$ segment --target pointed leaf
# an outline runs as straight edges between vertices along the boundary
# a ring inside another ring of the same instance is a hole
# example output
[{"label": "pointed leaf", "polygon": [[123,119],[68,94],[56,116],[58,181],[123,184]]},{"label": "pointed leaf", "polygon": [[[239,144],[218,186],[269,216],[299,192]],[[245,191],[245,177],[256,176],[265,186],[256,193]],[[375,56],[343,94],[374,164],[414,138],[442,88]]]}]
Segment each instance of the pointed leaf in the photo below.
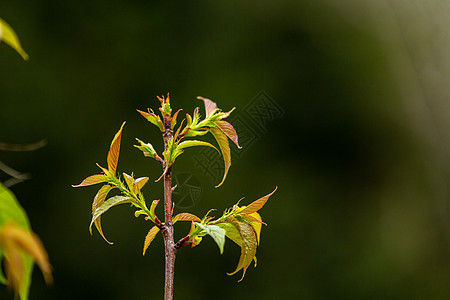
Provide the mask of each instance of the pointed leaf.
[{"label": "pointed leaf", "polygon": [[141,177],[137,179],[136,178],[134,185],[134,191],[136,194],[139,193],[139,192],[148,181],[150,179],[147,177]]},{"label": "pointed leaf", "polygon": [[207,118],[213,114],[213,113],[217,108],[217,107],[216,103],[210,100],[211,99],[204,98],[200,96],[198,96],[197,99],[202,100],[204,101],[206,114],[206,118]]},{"label": "pointed leaf", "polygon": [[273,192],[253,202],[245,208],[242,212],[242,213],[247,214],[251,214],[257,211],[263,207],[269,198],[277,189],[277,187],[276,187]]},{"label": "pointed leaf", "polygon": [[26,53],[22,47],[20,42],[16,34],[12,28],[11,28],[7,22],[0,18],[0,41],[3,41],[10,46],[20,54],[24,60],[28,60],[29,58],[28,54]]},{"label": "pointed leaf", "polygon": [[[92,215],[93,215],[97,208],[101,206],[104,202],[109,192],[113,187],[108,185],[104,185],[98,192],[95,197],[92,206]],[[105,236],[102,230],[101,223],[101,216],[99,216],[94,222],[95,225],[98,231],[103,238],[107,243],[112,244]],[[90,227],[90,232],[92,235],[92,230]]]},{"label": "pointed leaf", "polygon": [[119,156],[121,139],[122,131],[124,126],[126,122],[124,122],[121,126],[119,130],[116,134],[111,143],[107,158],[108,170],[113,174],[115,174],[117,167]]},{"label": "pointed leaf", "polygon": [[214,146],[211,144],[207,142],[195,140],[188,140],[182,142],[178,145],[177,150],[195,146],[206,146],[210,147],[214,149],[220,154],[219,150]]},{"label": "pointed leaf", "polygon": [[256,252],[257,244],[257,240],[254,232],[252,226],[244,222],[239,221],[233,218],[229,218],[229,222],[233,224],[238,230],[241,236],[242,243],[241,248],[241,255],[238,264],[234,272],[226,273],[231,276],[243,268],[243,277],[238,281],[241,281],[245,275],[246,270],[253,260],[255,256]]},{"label": "pointed leaf", "polygon": [[84,179],[80,184],[76,185],[72,185],[72,187],[80,187],[94,185],[102,182],[106,182],[108,177],[102,174],[94,174],[96,175],[92,175]]},{"label": "pointed leaf", "polygon": [[171,126],[172,131],[177,122],[177,118],[178,114],[182,109],[180,109],[176,111],[172,118],[171,125]]},{"label": "pointed leaf", "polygon": [[153,226],[149,231],[145,239],[143,251],[143,255],[145,255],[146,251],[150,244],[154,239],[157,234],[160,230],[157,226]]},{"label": "pointed leaf", "polygon": [[227,136],[229,138],[234,142],[239,149],[243,148],[240,146],[239,146],[237,133],[236,132],[234,128],[230,123],[226,121],[220,120],[221,121],[216,121],[215,123]]},{"label": "pointed leaf", "polygon": [[231,165],[231,155],[227,136],[220,130],[220,129],[212,127],[214,128],[210,128],[210,132],[212,133],[218,144],[221,150],[224,161],[224,175],[222,180],[216,187],[216,188],[223,184],[224,181],[227,175],[229,169]]},{"label": "pointed leaf", "polygon": [[107,200],[101,205],[97,208],[93,214],[91,222],[89,228],[92,233],[91,228],[93,227],[92,226],[97,219],[104,213],[109,210],[113,206],[125,203],[130,203],[132,199],[133,198],[122,196],[116,196]]},{"label": "pointed leaf", "polygon": [[201,219],[198,217],[192,214],[188,213],[179,213],[181,214],[177,214],[173,219],[173,224],[174,224],[178,221],[190,221],[201,222]]},{"label": "pointed leaf", "polygon": [[218,246],[220,250],[220,254],[222,254],[224,249],[225,239],[225,235],[226,231],[218,226],[214,225],[205,225],[200,223],[196,223],[199,227],[206,231],[207,234],[211,236]]}]

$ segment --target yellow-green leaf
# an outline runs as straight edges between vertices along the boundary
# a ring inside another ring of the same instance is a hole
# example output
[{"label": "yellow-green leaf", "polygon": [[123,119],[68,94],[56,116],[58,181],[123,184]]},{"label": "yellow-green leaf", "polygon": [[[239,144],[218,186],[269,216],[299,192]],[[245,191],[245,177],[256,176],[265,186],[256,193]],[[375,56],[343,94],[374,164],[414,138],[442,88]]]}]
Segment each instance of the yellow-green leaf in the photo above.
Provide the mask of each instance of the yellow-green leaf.
[{"label": "yellow-green leaf", "polygon": [[204,141],[192,140],[182,141],[177,147],[177,150],[185,149],[186,148],[196,146],[206,146],[210,147],[214,149],[219,153],[220,153],[218,149],[216,147],[209,143]]},{"label": "yellow-green leaf", "polygon": [[242,242],[241,249],[241,255],[238,264],[236,268],[233,272],[226,274],[231,275],[236,274],[239,270],[243,269],[243,273],[242,278],[238,281],[240,281],[244,278],[246,271],[248,267],[254,259],[256,252],[257,244],[257,240],[254,232],[252,226],[244,222],[239,221],[233,218],[230,218],[229,222],[233,224],[237,229],[241,237]]},{"label": "yellow-green leaf", "polygon": [[251,217],[250,220],[250,224],[255,232],[258,244],[259,246],[260,240],[260,234],[262,226],[262,219],[260,215],[256,212],[253,213],[248,215]]},{"label": "yellow-green leaf", "polygon": [[269,198],[277,189],[277,186],[274,190],[274,191],[267,195],[262,197],[259,199],[253,202],[244,209],[241,213],[247,214],[251,214],[257,211],[263,207]]},{"label": "yellow-green leaf", "polygon": [[221,150],[224,162],[224,175],[222,180],[216,187],[216,188],[223,184],[224,181],[227,175],[229,169],[231,165],[231,156],[229,144],[227,136],[223,133],[223,131],[217,128],[212,127],[210,130],[217,142]]},{"label": "yellow-green leaf", "polygon": [[124,196],[116,196],[107,200],[94,211],[91,222],[89,228],[92,235],[92,226],[97,219],[104,213],[109,210],[113,206],[125,203],[130,203],[132,199],[132,198]]},{"label": "yellow-green leaf", "polygon": [[143,255],[145,255],[146,251],[150,244],[154,239],[157,234],[160,230],[157,226],[153,226],[149,231],[145,239],[143,251]]},{"label": "yellow-green leaf", "polygon": [[226,231],[222,228],[216,225],[209,225],[198,223],[196,223],[196,225],[203,229],[207,234],[211,236],[218,246],[221,254],[223,253],[225,241],[225,237]]},{"label": "yellow-green leaf", "polygon": [[114,137],[110,146],[110,150],[109,150],[107,158],[108,170],[113,174],[115,174],[117,167],[119,157],[120,149],[121,137],[123,128],[126,122],[124,122],[121,126],[119,130]]},{"label": "yellow-green leaf", "polygon": [[[97,208],[101,206],[104,202],[109,192],[113,187],[109,185],[103,185],[98,192],[94,198],[94,200],[92,206],[92,216],[97,209]],[[97,216],[99,217],[94,221],[94,223],[98,231],[105,241],[110,244],[114,244],[108,240],[105,236],[102,230],[101,223],[101,216]],[[90,232],[92,235],[92,230],[90,227]]]},{"label": "yellow-green leaf", "polygon": [[137,179],[136,178],[134,185],[134,191],[136,194],[139,193],[139,192],[148,181],[150,179],[147,177],[141,177]]},{"label": "yellow-green leaf", "polygon": [[0,41],[3,41],[14,49],[21,55],[24,60],[28,60],[29,58],[28,54],[26,53],[22,47],[20,42],[15,32],[9,25],[7,22],[0,18]]}]

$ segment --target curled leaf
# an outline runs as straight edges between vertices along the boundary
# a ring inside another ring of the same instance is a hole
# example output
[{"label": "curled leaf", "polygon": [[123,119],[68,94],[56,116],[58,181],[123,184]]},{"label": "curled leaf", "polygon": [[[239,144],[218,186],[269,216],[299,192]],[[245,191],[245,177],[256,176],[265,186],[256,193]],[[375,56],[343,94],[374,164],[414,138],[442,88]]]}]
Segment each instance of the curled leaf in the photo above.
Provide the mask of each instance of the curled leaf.
[{"label": "curled leaf", "polygon": [[141,177],[137,179],[136,178],[134,185],[134,192],[137,194],[143,187],[148,181],[150,179],[147,177]]},{"label": "curled leaf", "polygon": [[134,178],[131,176],[125,173],[123,173],[123,175],[127,184],[129,191],[133,191],[134,190],[133,185],[134,187]]},{"label": "curled leaf", "polygon": [[[97,208],[101,206],[104,202],[109,192],[113,187],[108,185],[104,185],[98,192],[95,197],[92,206],[92,216],[97,209]],[[112,244],[105,236],[102,230],[101,223],[101,216],[97,216],[99,217],[94,221],[94,223],[98,231],[103,238],[107,243]],[[92,235],[92,231],[90,227],[90,232]]]},{"label": "curled leaf", "polygon": [[156,217],[155,210],[160,200],[153,200],[150,208],[150,216],[149,216],[154,223],[156,219]]},{"label": "curled leaf", "polygon": [[10,46],[20,54],[24,60],[28,60],[29,58],[28,54],[26,53],[22,47],[20,42],[15,32],[7,22],[0,18],[0,41],[3,41]]},{"label": "curled leaf", "polygon": [[171,126],[172,131],[177,122],[177,118],[178,114],[182,109],[180,109],[176,111],[172,118],[171,125]]},{"label": "curled leaf", "polygon": [[[94,211],[91,222],[89,227],[91,234],[92,232],[92,226],[97,219],[104,213],[114,206],[125,203],[130,203],[132,199],[132,198],[124,196],[116,196],[107,200]],[[113,243],[108,242],[111,244]]]},{"label": "curled leaf", "polygon": [[269,198],[277,189],[277,186],[274,190],[274,191],[267,195],[262,197],[259,199],[253,202],[245,208],[242,212],[242,213],[247,214],[251,214],[257,211],[263,207]]},{"label": "curled leaf", "polygon": [[177,150],[185,149],[186,148],[196,146],[206,146],[210,147],[214,149],[218,152],[220,153],[218,149],[214,146],[211,144],[207,142],[195,140],[189,140],[181,142],[177,147]]},{"label": "curled leaf", "polygon": [[251,263],[254,259],[256,252],[257,244],[257,240],[254,232],[252,226],[244,222],[239,221],[233,218],[230,218],[229,222],[234,225],[237,229],[240,235],[242,243],[241,246],[241,255],[238,264],[236,268],[233,272],[226,274],[231,275],[236,274],[239,270],[243,269],[243,273],[242,278],[238,281],[242,281],[245,275],[247,269]]},{"label": "curled leaf", "polygon": [[109,150],[107,158],[108,170],[113,174],[115,174],[117,167],[120,149],[121,137],[123,128],[126,122],[125,123],[124,121],[119,130],[114,137],[110,146],[110,150]]},{"label": "curled leaf", "polygon": [[164,126],[159,116],[158,116],[150,109],[148,109],[148,112],[149,113],[138,110],[137,111],[150,122],[155,125],[159,128],[161,132],[164,132]]},{"label": "curled leaf", "polygon": [[149,231],[146,236],[144,244],[143,253],[144,256],[146,252],[146,251],[150,244],[154,239],[157,234],[160,230],[157,226],[153,226]]},{"label": "curled leaf", "polygon": [[216,187],[216,188],[223,184],[224,181],[227,175],[229,169],[231,165],[231,154],[228,140],[227,136],[223,133],[223,131],[217,128],[212,127],[210,130],[217,142],[221,150],[224,162],[224,175],[222,180]]},{"label": "curled leaf", "polygon": [[215,102],[214,102],[209,99],[199,96],[198,95],[197,99],[205,101],[204,102],[206,115],[206,119],[207,118],[213,114],[216,109],[217,111],[217,106]]}]

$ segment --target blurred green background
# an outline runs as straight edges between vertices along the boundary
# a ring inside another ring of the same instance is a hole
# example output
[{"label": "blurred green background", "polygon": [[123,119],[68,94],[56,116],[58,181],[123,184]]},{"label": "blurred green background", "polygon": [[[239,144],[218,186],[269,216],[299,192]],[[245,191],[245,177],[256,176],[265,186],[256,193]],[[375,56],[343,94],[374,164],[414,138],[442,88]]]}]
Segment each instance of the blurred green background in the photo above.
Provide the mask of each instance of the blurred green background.
[{"label": "blurred green background", "polygon": [[[162,144],[159,132],[134,110],[158,107],[156,96],[170,92],[172,107],[189,113],[202,104],[194,98],[199,95],[213,99],[224,111],[236,107],[233,113],[244,149],[235,153],[228,178],[222,188],[213,188],[220,181],[206,171],[217,172],[217,166],[204,168],[196,158],[207,159],[201,149],[188,150],[177,162],[173,171],[193,184],[194,191],[186,185],[184,191],[196,193],[191,204],[184,202],[185,210],[200,215],[215,207],[218,214],[244,196],[243,205],[279,188],[261,212],[268,226],[263,228],[257,268],[250,267],[243,282],[237,283],[240,275],[228,276],[239,260],[239,248],[228,240],[223,256],[210,238],[194,249],[184,248],[176,256],[175,299],[448,299],[450,295],[450,218],[449,211],[450,90],[450,37],[449,4],[445,1],[325,1],[111,1],[1,0],[0,16],[14,27],[31,59],[25,63],[10,47],[0,44],[0,142],[27,143],[45,139],[48,146],[33,152],[0,152],[0,160],[18,170],[31,173],[32,179],[12,187],[48,251],[54,270],[55,284],[47,288],[38,269],[34,272],[30,299],[161,299],[163,294],[163,242],[159,235],[143,258],[142,245],[150,224],[134,217],[129,206],[113,208],[103,219],[104,232],[116,244],[108,246],[96,232],[89,236],[90,208],[97,188],[72,189],[71,185],[98,171],[95,162],[105,166],[109,142],[126,119],[119,170],[156,179],[161,171],[157,163],[146,159],[133,146],[135,137],[153,143],[159,152]],[[149,182],[145,188],[147,200],[162,198],[162,183]],[[188,224],[176,226],[176,238],[186,235]],[[1,287],[0,299],[13,299],[13,295]],[[2,172],[0,180],[8,180]]]}]

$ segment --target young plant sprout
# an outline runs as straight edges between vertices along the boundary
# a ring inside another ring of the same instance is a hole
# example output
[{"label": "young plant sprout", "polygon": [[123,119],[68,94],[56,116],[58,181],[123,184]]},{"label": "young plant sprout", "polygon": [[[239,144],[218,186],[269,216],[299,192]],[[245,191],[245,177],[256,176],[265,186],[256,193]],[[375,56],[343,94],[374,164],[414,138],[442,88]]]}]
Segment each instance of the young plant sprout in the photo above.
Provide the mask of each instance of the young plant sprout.
[{"label": "young plant sprout", "polygon": [[[112,207],[121,204],[128,203],[136,208],[135,214],[136,218],[142,215],[153,224],[145,238],[143,250],[144,256],[148,247],[159,232],[163,235],[165,247],[165,300],[173,299],[173,284],[176,251],[185,246],[197,246],[207,234],[211,236],[218,246],[222,255],[226,236],[241,247],[241,254],[236,269],[228,274],[232,275],[243,269],[241,281],[252,261],[256,262],[256,251],[260,241],[260,235],[262,224],[266,225],[258,212],[276,190],[246,206],[239,206],[239,202],[232,207],[224,211],[223,215],[216,219],[209,217],[208,213],[202,218],[187,212],[172,216],[174,205],[172,201],[172,193],[176,186],[172,186],[172,167],[178,157],[188,148],[196,146],[204,146],[213,148],[223,157],[225,169],[222,180],[216,187],[222,185],[227,176],[228,171],[231,165],[231,154],[228,138],[239,148],[238,137],[234,127],[228,122],[224,120],[230,115],[234,108],[228,112],[221,111],[213,101],[202,97],[197,97],[204,102],[205,110],[205,116],[202,120],[198,106],[191,117],[188,113],[176,129],[179,109],[173,115],[168,94],[167,98],[158,97],[161,104],[159,117],[151,108],[147,112],[137,111],[161,131],[164,142],[164,150],[161,157],[151,144],[137,139],[138,145],[134,146],[143,152],[143,156],[154,159],[162,165],[162,175],[155,181],[164,180],[164,219],[160,219],[155,213],[155,209],[160,200],[155,200],[148,206],[141,190],[148,181],[148,177],[135,178],[123,172],[121,177],[117,170],[121,139],[124,122],[113,139],[107,157],[107,169],[98,165],[103,173],[90,176],[74,187],[88,186],[101,183],[102,185],[95,197],[92,206],[92,218],[90,227],[91,235],[93,224],[106,242],[113,244],[105,238],[101,225],[101,216]],[[173,225],[180,221],[187,221],[191,222],[190,230],[186,236],[175,242]],[[209,133],[213,134],[219,149],[210,143],[196,139]],[[109,192],[115,189],[119,190],[119,195],[107,199]]]}]

